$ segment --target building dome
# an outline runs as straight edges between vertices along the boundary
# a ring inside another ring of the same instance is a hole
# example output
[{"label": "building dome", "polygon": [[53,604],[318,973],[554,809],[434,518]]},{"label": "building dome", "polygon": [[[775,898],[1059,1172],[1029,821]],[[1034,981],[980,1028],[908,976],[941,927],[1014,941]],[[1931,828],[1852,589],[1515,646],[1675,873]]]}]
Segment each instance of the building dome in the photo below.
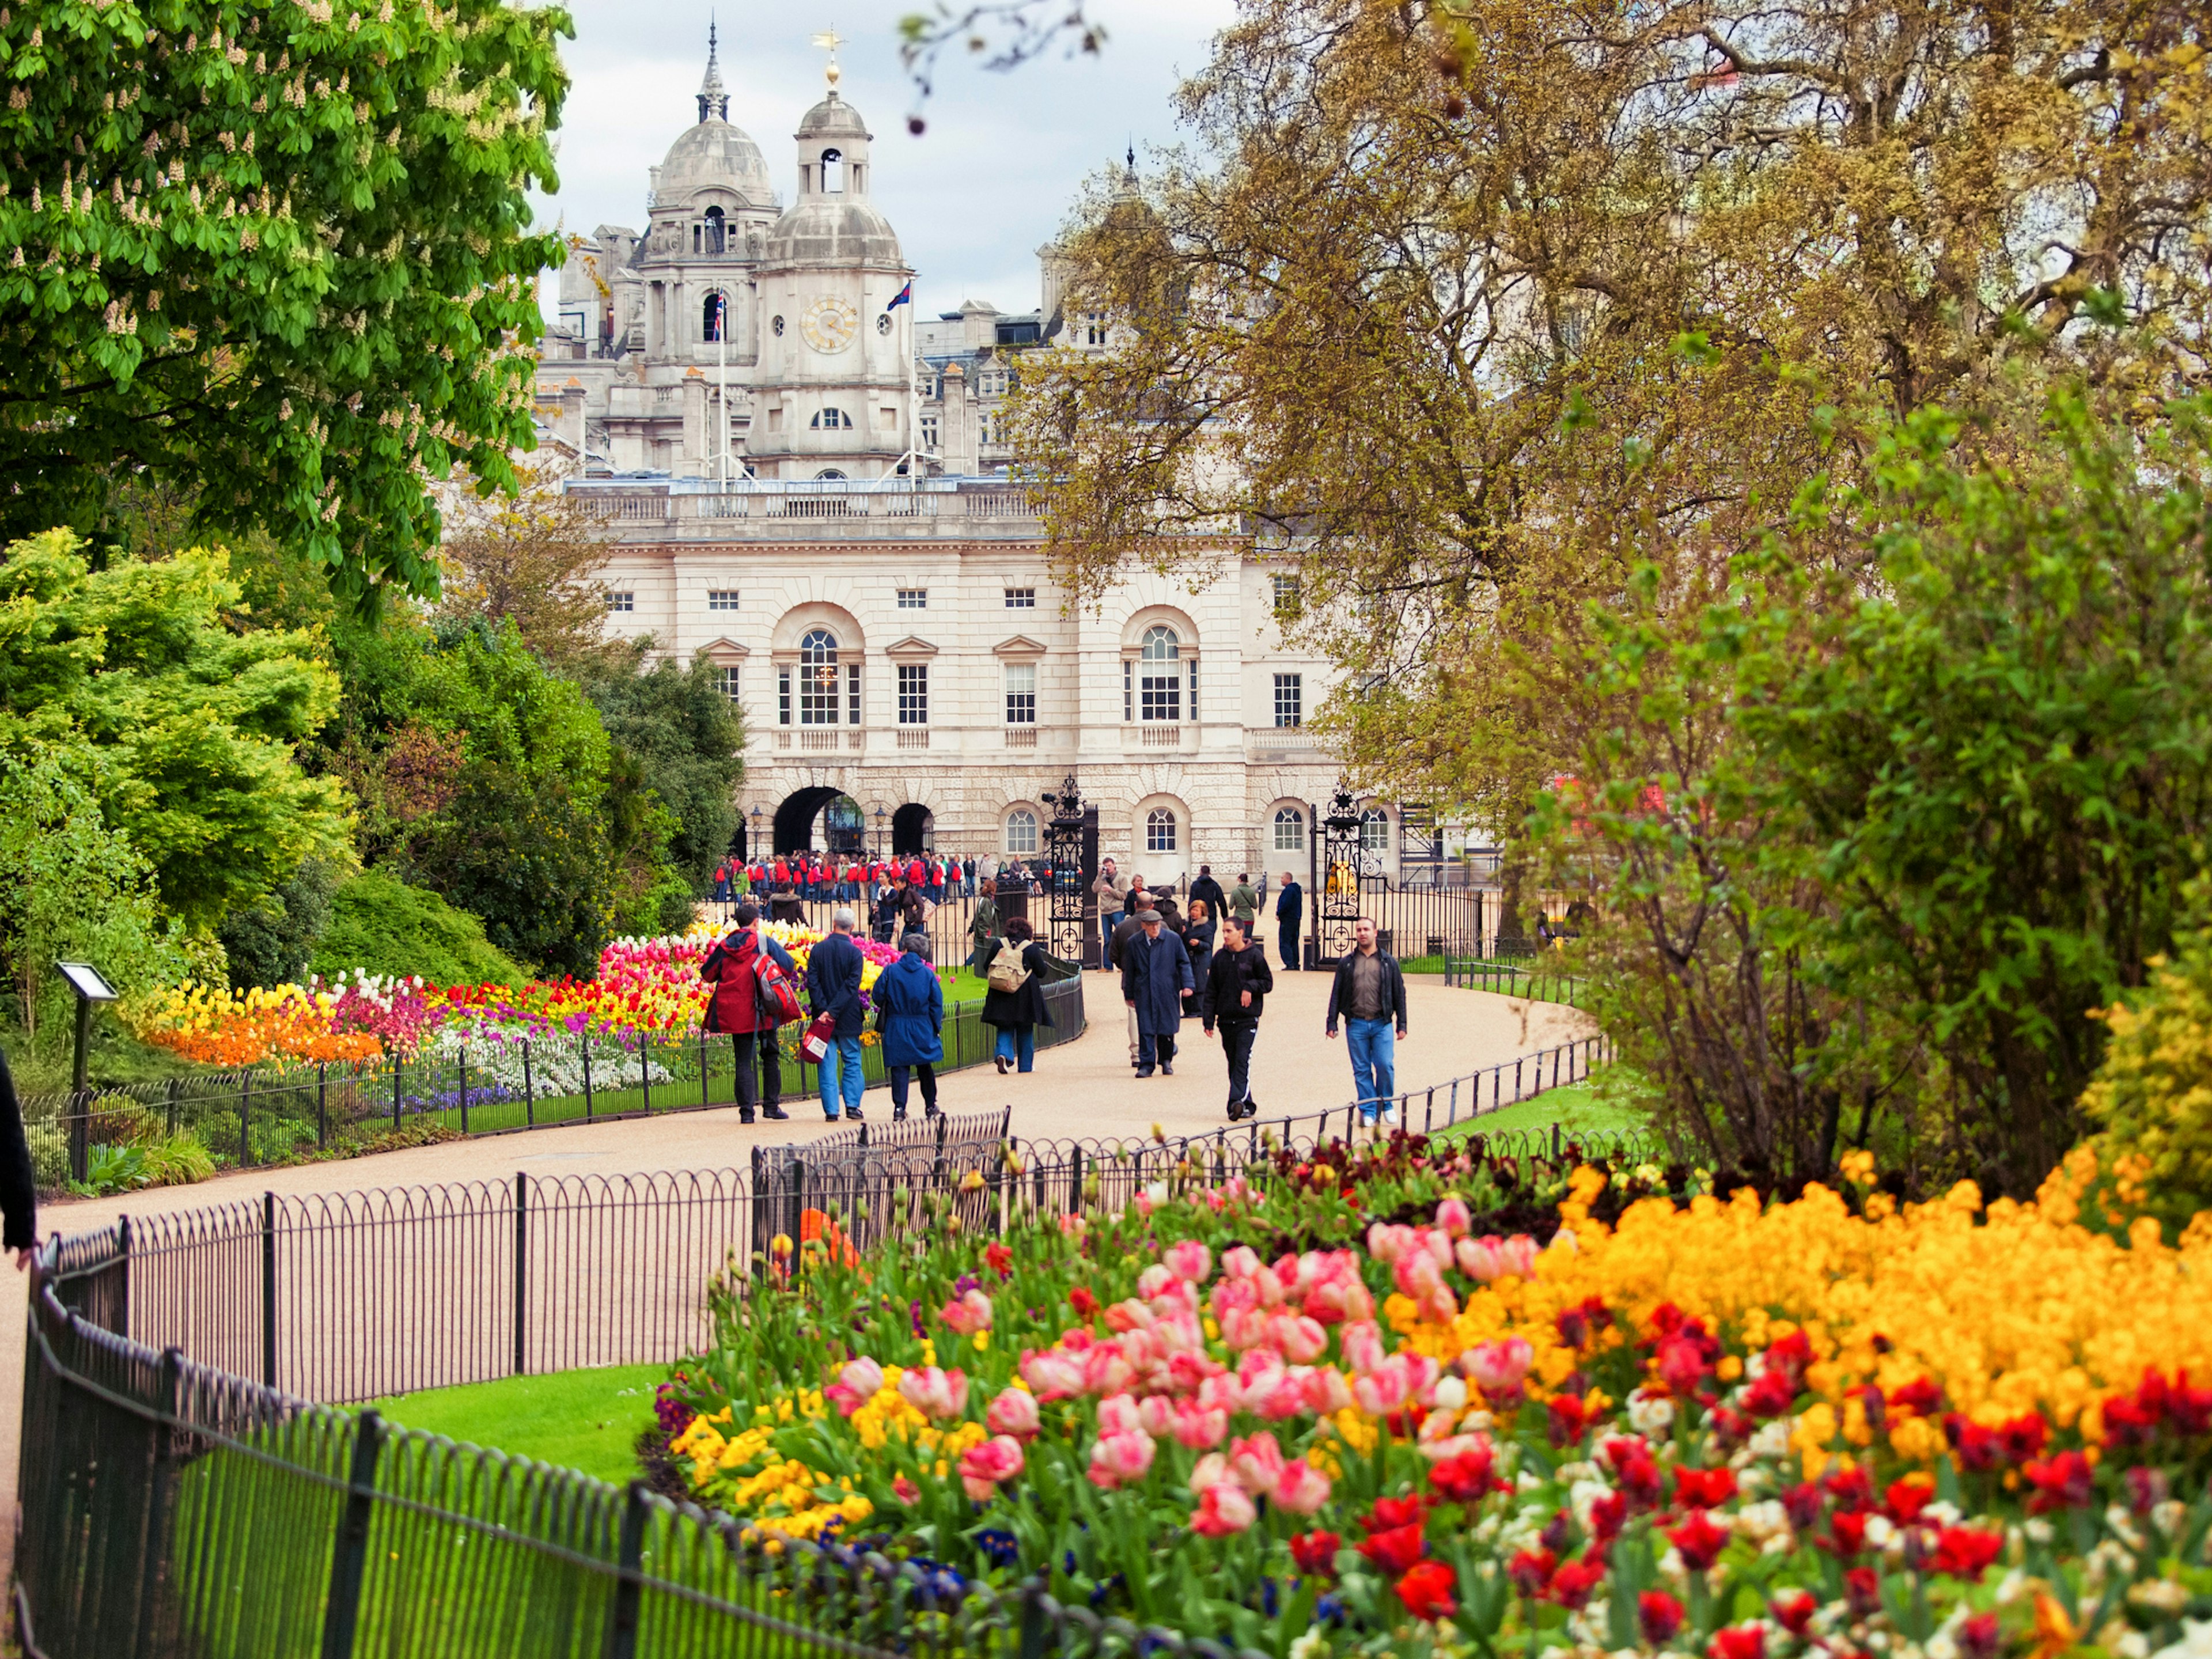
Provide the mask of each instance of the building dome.
[{"label": "building dome", "polygon": [[770,265],[830,264],[854,265],[899,265],[902,261],[898,239],[886,218],[867,201],[814,195],[801,201],[781,216],[769,234],[765,258]]},{"label": "building dome", "polygon": [[774,194],[766,162],[759,147],[744,131],[720,118],[707,118],[686,129],[670,148],[658,175],[657,200],[659,204],[677,204],[702,190],[720,186],[763,204],[773,201]]},{"label": "building dome", "polygon": [[834,137],[856,137],[865,142],[872,137],[858,112],[833,89],[806,112],[795,136],[800,139]]}]

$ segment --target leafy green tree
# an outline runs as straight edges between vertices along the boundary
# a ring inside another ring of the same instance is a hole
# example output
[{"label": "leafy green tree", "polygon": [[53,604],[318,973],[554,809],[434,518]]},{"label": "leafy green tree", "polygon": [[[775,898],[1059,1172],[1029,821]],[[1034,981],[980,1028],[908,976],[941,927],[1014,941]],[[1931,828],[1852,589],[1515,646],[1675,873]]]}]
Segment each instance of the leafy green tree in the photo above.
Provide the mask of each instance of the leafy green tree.
[{"label": "leafy green tree", "polygon": [[441,517],[429,486],[458,463],[489,485],[512,483],[511,449],[527,447],[537,274],[562,257],[557,235],[533,233],[529,191],[555,186],[551,141],[568,85],[556,43],[574,30],[565,11],[482,0],[395,6],[171,0],[106,5],[19,0],[0,17],[0,244],[12,251],[0,273],[0,535],[21,536],[58,524],[102,531],[115,481],[143,472],[189,495],[202,533],[264,527],[306,552],[343,597],[372,603],[383,583],[433,593]]},{"label": "leafy green tree", "polygon": [[309,859],[290,877],[252,904],[227,913],[216,932],[228,961],[230,981],[234,989],[300,981],[330,919],[332,896],[339,884],[340,872],[325,860]]},{"label": "leafy green tree", "polygon": [[240,602],[223,552],[196,550],[156,562],[123,561],[91,571],[72,533],[57,530],[10,545],[0,567],[0,752],[28,758],[52,750],[82,750],[106,823],[125,834],[153,866],[162,903],[194,927],[210,927],[231,906],[254,902],[312,857],[343,854],[349,825],[345,793],[335,779],[307,777],[294,763],[295,747],[323,725],[337,706],[338,680],[319,658],[324,647],[310,634],[268,630],[231,631],[222,619]]},{"label": "leafy green tree", "polygon": [[329,921],[316,942],[310,966],[326,981],[362,970],[382,975],[417,975],[436,984],[519,983],[526,976],[517,964],[488,942],[482,921],[447,904],[435,892],[404,884],[386,870],[357,872],[337,888],[331,903]]},{"label": "leafy green tree", "polygon": [[697,896],[708,892],[714,867],[726,854],[738,820],[734,792],[744,775],[742,724],[712,665],[702,656],[686,666],[665,660],[645,671],[589,675],[583,684],[612,739],[638,761],[646,782],[677,821],[668,845],[668,857]]}]

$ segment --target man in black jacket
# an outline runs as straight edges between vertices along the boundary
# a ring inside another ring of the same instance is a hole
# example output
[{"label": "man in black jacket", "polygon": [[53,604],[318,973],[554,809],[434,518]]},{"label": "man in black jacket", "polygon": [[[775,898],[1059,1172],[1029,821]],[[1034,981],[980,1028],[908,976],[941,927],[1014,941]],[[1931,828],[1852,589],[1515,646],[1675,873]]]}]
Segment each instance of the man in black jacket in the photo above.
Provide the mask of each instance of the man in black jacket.
[{"label": "man in black jacket", "polygon": [[1340,1014],[1343,1017],[1362,1118],[1371,1124],[1379,1116],[1386,1127],[1395,1127],[1395,1043],[1407,1037],[1407,998],[1402,972],[1394,957],[1378,948],[1376,926],[1370,918],[1361,917],[1355,922],[1355,947],[1339,960],[1326,1016],[1326,1035],[1333,1040],[1338,1034]]},{"label": "man in black jacket", "polygon": [[36,1242],[36,1181],[17,1097],[4,1052],[0,1050],[0,1216],[4,1216],[4,1231],[0,1231],[0,1243],[15,1253],[15,1266],[20,1272],[28,1267]]},{"label": "man in black jacket", "polygon": [[864,1088],[861,1036],[864,1013],[860,984],[865,958],[851,936],[857,921],[851,907],[838,906],[832,914],[832,932],[811,949],[805,986],[815,1016],[833,1015],[836,1024],[830,1047],[818,1064],[819,1091],[827,1121],[838,1121],[841,1102],[846,1116],[862,1121],[861,1102]]},{"label": "man in black jacket", "polygon": [[1212,876],[1210,865],[1201,865],[1199,875],[1191,882],[1188,896],[1193,901],[1204,900],[1208,907],[1208,914],[1218,919],[1225,913],[1226,896],[1219,883]]},{"label": "man in black jacket", "polygon": [[1261,950],[1249,942],[1243,924],[1231,915],[1220,923],[1221,943],[1212,957],[1200,1005],[1205,1030],[1211,1036],[1218,1025],[1229,1073],[1228,1118],[1232,1121],[1255,1115],[1257,1109],[1249,1090],[1249,1063],[1266,994],[1273,989],[1273,975]]},{"label": "man in black jacket", "polygon": [[1303,916],[1304,897],[1303,890],[1291,872],[1285,870],[1275,910],[1279,928],[1279,947],[1285,969],[1294,971],[1301,967],[1299,942]]}]

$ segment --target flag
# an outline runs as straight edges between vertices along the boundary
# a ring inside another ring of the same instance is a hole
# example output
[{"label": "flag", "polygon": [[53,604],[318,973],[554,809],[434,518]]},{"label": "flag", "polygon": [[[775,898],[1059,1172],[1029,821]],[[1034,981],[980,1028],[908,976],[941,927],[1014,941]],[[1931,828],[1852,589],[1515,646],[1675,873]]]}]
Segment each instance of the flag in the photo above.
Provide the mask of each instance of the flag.
[{"label": "flag", "polygon": [[910,304],[912,297],[911,290],[912,283],[910,279],[885,307],[885,314],[902,305]]}]

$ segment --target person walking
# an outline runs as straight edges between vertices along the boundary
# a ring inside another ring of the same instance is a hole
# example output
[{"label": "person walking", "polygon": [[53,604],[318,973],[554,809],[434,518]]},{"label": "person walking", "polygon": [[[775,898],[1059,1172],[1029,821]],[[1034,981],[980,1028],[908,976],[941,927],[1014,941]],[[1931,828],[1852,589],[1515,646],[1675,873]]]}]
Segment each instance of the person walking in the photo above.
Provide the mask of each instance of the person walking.
[{"label": "person walking", "polygon": [[1218,921],[1227,911],[1226,896],[1218,882],[1212,876],[1210,865],[1201,865],[1199,874],[1190,884],[1188,897],[1192,903],[1203,900],[1207,907],[1207,915]]},{"label": "person walking", "polygon": [[[1117,975],[1124,969],[1129,943],[1141,934],[1141,926],[1136,914],[1123,915],[1115,926],[1109,939],[1108,964]],[[1129,1060],[1133,1070],[1139,1063],[1139,1042],[1136,1011],[1133,1006],[1127,1009],[1127,1036]]]},{"label": "person walking", "polygon": [[1301,964],[1298,944],[1303,916],[1304,896],[1302,890],[1291,872],[1285,871],[1275,909],[1279,934],[1279,947],[1285,969],[1297,971]]},{"label": "person walking", "polygon": [[986,946],[997,936],[1000,923],[1000,913],[994,896],[987,890],[977,901],[973,913],[969,931],[972,945],[969,963],[970,969],[980,976],[983,973],[987,959]]},{"label": "person walking", "polygon": [[910,1073],[918,1075],[926,1117],[939,1116],[937,1083],[933,1068],[944,1059],[941,1035],[945,1013],[942,985],[929,960],[929,940],[926,934],[910,932],[901,940],[902,956],[880,974],[872,992],[891,1094],[894,1121],[907,1117]]},{"label": "person walking", "polygon": [[[994,1059],[1000,1074],[1006,1074],[1011,1064],[1024,1073],[1033,1071],[1036,1026],[1056,1026],[1042,993],[1042,977],[1047,963],[1045,950],[1034,940],[1033,928],[1026,920],[1017,916],[1006,922],[1001,939],[995,941],[982,969],[990,983],[979,1019],[997,1030]],[[1000,957],[1018,952],[1019,969],[1000,971]]]},{"label": "person walking", "polygon": [[1396,959],[1378,947],[1376,922],[1363,916],[1355,922],[1355,947],[1338,961],[1326,1017],[1326,1036],[1335,1039],[1341,1013],[1362,1121],[1395,1127],[1395,1044],[1407,1037],[1407,999],[1403,975]]},{"label": "person walking", "polygon": [[1172,1076],[1176,1040],[1182,1012],[1182,994],[1193,988],[1189,955],[1182,939],[1165,932],[1160,912],[1148,908],[1136,917],[1142,931],[1125,945],[1122,984],[1125,1002],[1135,1013],[1138,1030],[1139,1057],[1135,1075],[1140,1079],[1152,1076],[1156,1065],[1162,1074]]},{"label": "person walking", "polygon": [[732,1036],[734,1053],[734,1087],[742,1124],[754,1123],[757,1103],[769,1121],[785,1121],[788,1116],[780,1105],[781,1084],[775,1014],[764,1002],[758,980],[758,964],[763,953],[796,982],[797,964],[781,945],[758,929],[759,907],[744,899],[735,908],[733,932],[711,949],[700,968],[701,977],[714,986],[706,1012],[706,1030]]},{"label": "person walking", "polygon": [[1101,860],[1098,875],[1092,884],[1100,946],[1100,969],[1107,969],[1112,933],[1124,913],[1123,901],[1128,887],[1119,874],[1117,861],[1109,856]]},{"label": "person walking", "polygon": [[851,907],[837,906],[832,913],[831,933],[811,948],[806,976],[809,1000],[815,1017],[835,1016],[830,1046],[817,1065],[820,1094],[827,1121],[839,1120],[841,1099],[847,1116],[857,1121],[865,1120],[860,1103],[865,1086],[860,1038],[864,1018],[860,986],[865,958],[852,936],[857,921]]},{"label": "person walking", "polygon": [[1183,1011],[1186,1018],[1201,1018],[1200,1001],[1214,952],[1218,927],[1213,909],[1207,900],[1193,894],[1183,937],[1191,959],[1194,989],[1185,996]]},{"label": "person walking", "polygon": [[1228,913],[1238,920],[1249,945],[1256,948],[1259,945],[1255,923],[1261,907],[1261,897],[1250,884],[1249,872],[1239,872],[1236,885],[1227,896]]},{"label": "person walking", "polygon": [[1249,941],[1247,930],[1232,915],[1221,924],[1219,948],[1212,955],[1200,1001],[1204,1029],[1209,1036],[1218,1029],[1229,1074],[1228,1118],[1232,1121],[1255,1115],[1257,1109],[1249,1089],[1249,1065],[1266,994],[1273,989],[1273,976],[1262,950]]}]

